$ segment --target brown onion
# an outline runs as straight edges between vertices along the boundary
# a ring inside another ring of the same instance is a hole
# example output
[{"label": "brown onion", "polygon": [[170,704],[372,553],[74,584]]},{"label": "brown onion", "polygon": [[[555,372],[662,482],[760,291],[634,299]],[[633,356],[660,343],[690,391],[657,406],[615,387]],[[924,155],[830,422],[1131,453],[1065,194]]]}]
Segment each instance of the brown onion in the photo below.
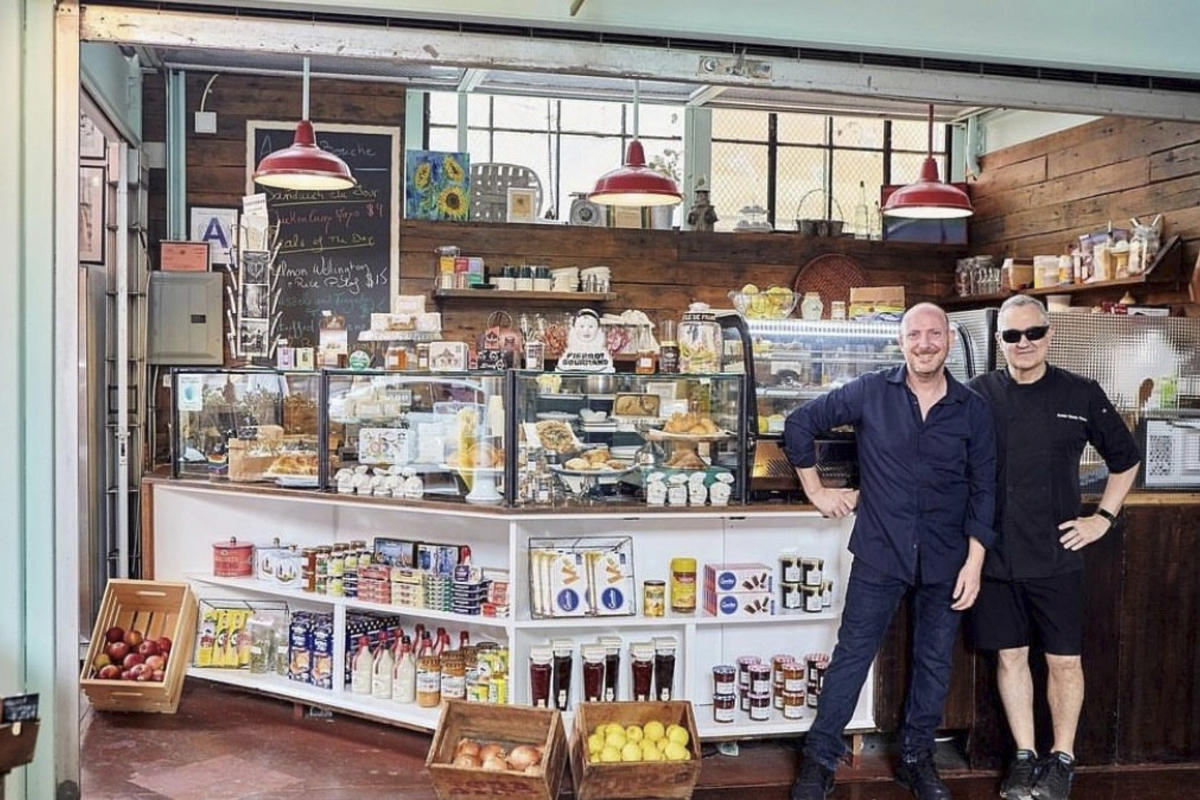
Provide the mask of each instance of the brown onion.
[{"label": "brown onion", "polygon": [[528,767],[539,762],[541,757],[536,747],[529,745],[521,745],[514,748],[509,754],[507,759],[512,768],[519,771],[523,771]]},{"label": "brown onion", "polygon": [[482,746],[477,754],[480,760],[485,762],[490,759],[494,758],[498,758],[503,761],[507,755],[503,748],[497,744],[488,744]]},{"label": "brown onion", "polygon": [[484,770],[495,771],[502,771],[507,770],[507,763],[502,758],[496,757],[492,757],[483,761],[482,767]]},{"label": "brown onion", "polygon": [[452,765],[457,767],[474,768],[479,768],[481,765],[478,759],[472,755],[463,753],[459,755],[453,760]]},{"label": "brown onion", "polygon": [[527,766],[524,771],[524,774],[529,775],[540,775],[542,772],[542,765],[535,763]]},{"label": "brown onion", "polygon": [[481,746],[477,741],[469,738],[462,738],[458,743],[456,749],[456,755],[467,754],[475,757],[479,755]]}]

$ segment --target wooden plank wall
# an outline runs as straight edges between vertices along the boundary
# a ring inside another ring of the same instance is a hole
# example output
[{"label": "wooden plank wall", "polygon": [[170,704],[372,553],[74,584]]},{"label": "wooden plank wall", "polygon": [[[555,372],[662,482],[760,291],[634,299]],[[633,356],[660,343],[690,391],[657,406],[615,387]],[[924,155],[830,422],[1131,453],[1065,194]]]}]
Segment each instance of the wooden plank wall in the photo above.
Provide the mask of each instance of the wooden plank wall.
[{"label": "wooden plank wall", "polygon": [[[1078,235],[1103,229],[1110,220],[1118,227],[1128,227],[1131,215],[1147,222],[1160,212],[1165,216],[1165,235],[1180,234],[1185,242],[1184,264],[1190,269],[1200,249],[1200,124],[1169,122],[1107,116],[1096,121],[990,153],[981,160],[981,174],[969,188],[977,212],[969,224],[973,252],[1022,257],[1062,253]],[[1185,292],[1177,297],[1154,297],[1157,302],[1188,302]]]}]

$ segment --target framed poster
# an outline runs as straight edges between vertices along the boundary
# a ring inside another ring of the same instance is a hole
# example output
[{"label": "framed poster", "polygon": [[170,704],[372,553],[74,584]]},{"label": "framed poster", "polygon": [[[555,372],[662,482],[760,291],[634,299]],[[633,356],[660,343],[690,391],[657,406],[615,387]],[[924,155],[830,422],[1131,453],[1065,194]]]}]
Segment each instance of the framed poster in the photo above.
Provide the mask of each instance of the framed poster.
[{"label": "framed poster", "polygon": [[105,168],[100,166],[84,166],[80,168],[79,187],[78,220],[79,229],[78,236],[79,261],[86,263],[104,264],[105,222]]},{"label": "framed poster", "polygon": [[237,226],[237,210],[232,208],[191,207],[190,214],[189,240],[209,243],[211,265],[229,265],[231,261],[230,251]]},{"label": "framed poster", "polygon": [[79,154],[81,158],[90,159],[105,159],[105,136],[86,113],[80,113],[80,122]]},{"label": "framed poster", "polygon": [[471,193],[470,162],[470,153],[413,150],[406,150],[405,218],[410,219],[465,221],[469,218],[469,209]]},{"label": "framed poster", "polygon": [[536,222],[536,189],[525,187],[507,187],[506,222],[531,223]]}]

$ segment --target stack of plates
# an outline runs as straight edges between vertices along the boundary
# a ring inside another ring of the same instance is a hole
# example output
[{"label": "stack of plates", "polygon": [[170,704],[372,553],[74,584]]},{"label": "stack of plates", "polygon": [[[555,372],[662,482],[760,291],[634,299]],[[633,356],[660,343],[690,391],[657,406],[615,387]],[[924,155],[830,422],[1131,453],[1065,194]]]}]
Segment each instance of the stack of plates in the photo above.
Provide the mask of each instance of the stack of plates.
[{"label": "stack of plates", "polygon": [[561,292],[569,292],[578,291],[580,271],[576,266],[551,270],[551,274],[553,279],[552,291]]},{"label": "stack of plates", "polygon": [[584,291],[605,293],[609,291],[611,280],[611,269],[607,266],[597,266],[580,270],[580,277]]}]

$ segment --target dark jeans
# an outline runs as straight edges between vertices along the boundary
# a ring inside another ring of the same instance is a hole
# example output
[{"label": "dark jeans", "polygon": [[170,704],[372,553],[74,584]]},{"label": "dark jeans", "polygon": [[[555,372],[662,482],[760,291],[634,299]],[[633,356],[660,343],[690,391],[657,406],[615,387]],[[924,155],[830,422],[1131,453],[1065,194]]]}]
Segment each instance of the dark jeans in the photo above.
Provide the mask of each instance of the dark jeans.
[{"label": "dark jeans", "polygon": [[953,583],[924,584],[913,587],[856,561],[851,572],[838,638],[819,699],[817,716],[806,738],[804,755],[833,770],[845,750],[842,735],[853,714],[864,680],[899,601],[911,589],[913,593],[913,624],[911,669],[900,741],[902,759],[911,760],[934,752],[934,733],[940,721],[951,671],[952,649],[962,612],[951,611]]}]

